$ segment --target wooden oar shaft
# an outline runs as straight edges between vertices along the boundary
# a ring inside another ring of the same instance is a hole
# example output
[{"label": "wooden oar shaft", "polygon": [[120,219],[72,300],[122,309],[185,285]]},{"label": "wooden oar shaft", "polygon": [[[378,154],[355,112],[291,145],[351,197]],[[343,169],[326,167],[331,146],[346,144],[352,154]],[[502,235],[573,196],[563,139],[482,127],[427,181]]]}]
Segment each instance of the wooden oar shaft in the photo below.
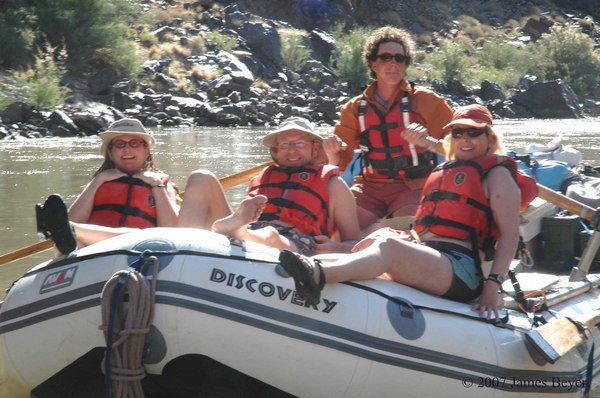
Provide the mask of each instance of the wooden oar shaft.
[{"label": "wooden oar shaft", "polygon": [[582,203],[577,201],[538,183],[537,186],[539,191],[538,196],[543,199],[584,219],[591,222],[595,214],[595,210],[592,208]]},{"label": "wooden oar shaft", "polygon": [[222,186],[225,190],[247,182],[253,177],[257,175],[261,170],[270,165],[274,162],[270,161],[263,164],[244,170],[244,171],[227,176],[219,180]]},{"label": "wooden oar shaft", "polygon": [[0,265],[1,265],[23,258],[51,248],[53,246],[53,242],[50,240],[42,241],[26,247],[8,253],[0,256]]},{"label": "wooden oar shaft", "polygon": [[[0,265],[8,263],[37,253],[50,248],[54,245],[50,239],[46,241],[42,241],[0,256]],[[228,176],[224,177],[219,180],[225,190],[247,182],[264,168],[274,163],[270,161],[265,163]]]}]

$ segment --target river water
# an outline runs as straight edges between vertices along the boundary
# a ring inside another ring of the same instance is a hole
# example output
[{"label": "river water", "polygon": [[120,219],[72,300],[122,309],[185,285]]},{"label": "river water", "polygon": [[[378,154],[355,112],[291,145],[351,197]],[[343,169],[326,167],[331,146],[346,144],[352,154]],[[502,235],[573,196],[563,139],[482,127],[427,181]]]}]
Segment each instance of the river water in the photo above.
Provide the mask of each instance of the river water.
[{"label": "river water", "polygon": [[[4,204],[0,209],[0,255],[38,242],[35,221],[34,204],[44,201],[50,193],[60,193],[69,205],[80,192],[102,161],[99,151],[100,141],[98,137],[83,138],[61,138],[9,141],[0,141],[0,203]],[[171,175],[172,180],[183,190],[188,173],[195,169],[202,168],[211,170],[220,178],[246,169],[269,160],[267,150],[258,144],[267,129],[255,128],[193,128],[153,129],[158,143],[153,152],[158,166]],[[526,146],[532,144],[545,144],[560,134],[564,135],[563,143],[581,151],[585,161],[593,165],[599,165],[600,143],[600,118],[572,120],[504,120],[496,122],[496,130],[502,133],[508,148],[523,154]],[[50,258],[52,251],[46,251],[26,258],[0,266],[0,301],[4,296],[4,291],[17,278],[33,266]],[[229,200],[234,208],[245,195],[245,185],[226,191]],[[321,127],[320,132],[326,135],[332,131],[331,127]]]}]

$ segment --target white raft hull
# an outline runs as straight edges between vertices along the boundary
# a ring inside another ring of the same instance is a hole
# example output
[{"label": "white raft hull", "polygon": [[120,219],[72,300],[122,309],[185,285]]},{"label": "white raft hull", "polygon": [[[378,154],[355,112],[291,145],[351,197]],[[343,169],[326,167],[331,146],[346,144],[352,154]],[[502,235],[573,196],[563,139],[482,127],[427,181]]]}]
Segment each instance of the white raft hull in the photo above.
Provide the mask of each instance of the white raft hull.
[{"label": "white raft hull", "polygon": [[[275,271],[278,252],[260,245],[245,244],[246,250],[232,244],[223,236],[200,230],[156,228],[117,237],[77,251],[73,258],[45,263],[35,268],[14,284],[0,308],[0,357],[10,375],[31,390],[94,348],[106,346],[101,330],[100,293],[104,284],[115,272],[125,269],[135,259],[134,252],[149,250],[158,255],[160,263],[152,336],[145,364],[147,373],[159,375],[169,362],[188,354],[203,355],[293,395],[307,397],[388,397],[409,396],[485,397],[522,396],[582,396],[590,375],[588,370],[589,354],[593,351],[593,374],[598,373],[600,350],[591,351],[593,343],[600,348],[600,334],[593,328],[593,337],[552,364],[546,363],[524,344],[524,330],[528,329],[528,319],[523,315],[511,310],[508,327],[499,327],[477,320],[469,305],[442,299],[390,281],[374,280],[359,284],[375,289],[383,295],[346,284],[327,285],[317,306],[309,307],[295,294],[293,279],[279,276]],[[600,295],[595,287],[551,308],[568,315],[600,309]],[[415,305],[399,305],[389,300],[385,294]]]}]

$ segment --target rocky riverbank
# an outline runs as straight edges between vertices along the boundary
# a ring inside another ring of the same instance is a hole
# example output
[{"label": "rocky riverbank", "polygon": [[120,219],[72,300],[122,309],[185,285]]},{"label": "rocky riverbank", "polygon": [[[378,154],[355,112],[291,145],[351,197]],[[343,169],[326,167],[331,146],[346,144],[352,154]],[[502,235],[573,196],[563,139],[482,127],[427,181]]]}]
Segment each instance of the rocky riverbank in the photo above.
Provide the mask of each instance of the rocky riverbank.
[{"label": "rocky riverbank", "polygon": [[[452,37],[460,27],[428,1],[332,1],[326,12],[314,7],[310,9],[317,14],[298,13],[299,9],[279,0],[251,1],[234,4],[209,0],[189,2],[146,0],[144,10],[181,8],[194,13],[193,23],[175,19],[168,24],[152,26],[151,34],[157,42],[185,46],[195,37],[202,36],[206,44],[206,51],[187,55],[181,59],[170,57],[148,59],[143,65],[143,77],[138,81],[116,79],[113,70],[100,70],[84,79],[65,76],[62,83],[70,89],[69,101],[53,111],[36,111],[30,104],[17,100],[0,115],[0,139],[32,138],[50,136],[80,136],[96,134],[116,119],[126,116],[139,118],[146,126],[256,126],[271,125],[290,115],[304,116],[322,125],[332,125],[337,121],[339,106],[358,92],[348,90],[347,84],[337,78],[327,63],[336,46],[335,40],[324,28],[342,20],[350,24],[398,24],[419,35],[431,29],[433,37]],[[461,82],[417,81],[445,96],[453,106],[476,102],[485,104],[499,117],[524,118],[574,118],[600,114],[600,82],[592,98],[578,98],[571,88],[559,81],[538,82],[532,77],[522,77],[520,90],[508,99],[495,82],[483,81],[479,87],[465,87]],[[279,29],[303,28],[309,32],[307,43],[314,56],[297,72],[291,71],[282,61]],[[540,9],[540,15],[528,19],[521,27],[526,41],[539,36],[557,21],[574,29],[585,29],[579,21],[588,17],[582,13]],[[522,17],[532,9],[529,1],[514,1],[495,11],[477,10],[496,29],[501,29],[508,19]],[[189,74],[194,90],[185,89],[167,72],[174,62],[179,62]],[[221,50],[207,38],[214,30],[234,39],[237,46],[230,52]],[[477,2],[469,0],[452,6],[450,11],[457,15],[476,9]],[[600,46],[600,30],[592,22],[584,25]],[[0,81],[5,87],[14,84],[6,74],[1,74]],[[419,47],[431,49],[432,43],[419,43]],[[214,71],[214,78],[205,71]],[[214,7],[217,2],[225,7]]]}]

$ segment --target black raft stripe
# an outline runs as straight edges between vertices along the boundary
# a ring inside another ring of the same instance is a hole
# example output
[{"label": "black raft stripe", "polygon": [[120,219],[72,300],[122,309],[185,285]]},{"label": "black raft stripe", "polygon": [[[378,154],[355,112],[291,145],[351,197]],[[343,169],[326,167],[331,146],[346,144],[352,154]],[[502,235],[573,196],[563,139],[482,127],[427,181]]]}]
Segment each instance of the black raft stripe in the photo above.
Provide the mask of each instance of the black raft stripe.
[{"label": "black raft stripe", "polygon": [[[487,374],[491,377],[504,377],[508,380],[514,378],[518,380],[551,380],[554,376],[561,380],[574,382],[583,380],[586,369],[570,372],[515,370],[494,366],[489,364],[375,337],[296,314],[275,309],[206,289],[171,281],[158,281],[156,303],[185,308],[238,322],[286,336],[320,345],[382,363],[455,379],[470,377],[475,381],[482,374]],[[0,333],[16,330],[41,321],[100,305],[99,295],[105,283],[97,283],[92,285],[46,299],[40,302],[20,307],[0,314]],[[172,293],[204,300],[297,327],[310,330],[316,330],[331,337],[317,336],[307,332],[292,329],[231,311],[185,299],[165,296],[161,292]],[[6,325],[2,323],[78,299],[87,295],[97,295],[97,297],[50,311]],[[499,389],[524,392],[562,392],[551,386],[515,386],[511,384]],[[464,369],[464,372],[394,357],[391,354],[420,359],[443,365]],[[377,353],[353,344],[357,344],[389,353]],[[346,342],[337,341],[332,338],[346,340]],[[214,257],[230,257],[216,254]]]},{"label": "black raft stripe", "polygon": [[[484,362],[468,359],[379,338],[289,312],[280,310],[206,289],[174,282],[159,282],[160,292],[166,292],[211,302],[216,304],[308,330],[313,330],[330,337],[318,336],[311,333],[288,328],[246,315],[190,300],[169,296],[157,295],[157,303],[193,310],[244,324],[296,339],[316,344],[378,362],[459,380],[470,377],[475,381],[482,374],[491,375],[487,378],[506,377],[506,382],[503,390],[519,392],[547,392],[564,393],[569,389],[568,385],[563,389],[552,388],[551,383],[546,386],[512,385],[512,379],[521,380],[550,380],[554,377],[564,381],[578,382],[584,379],[586,368],[570,372],[519,370],[509,369],[488,364]],[[464,372],[396,357],[392,355],[400,355],[462,369]],[[389,353],[370,352],[367,347]],[[346,342],[334,340],[334,338],[345,340]],[[367,348],[356,347],[356,343]]]}]

